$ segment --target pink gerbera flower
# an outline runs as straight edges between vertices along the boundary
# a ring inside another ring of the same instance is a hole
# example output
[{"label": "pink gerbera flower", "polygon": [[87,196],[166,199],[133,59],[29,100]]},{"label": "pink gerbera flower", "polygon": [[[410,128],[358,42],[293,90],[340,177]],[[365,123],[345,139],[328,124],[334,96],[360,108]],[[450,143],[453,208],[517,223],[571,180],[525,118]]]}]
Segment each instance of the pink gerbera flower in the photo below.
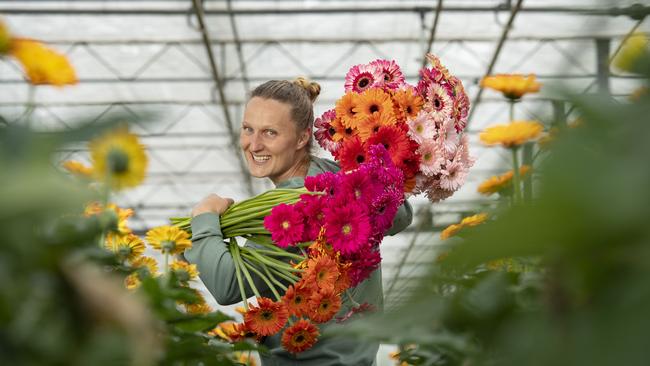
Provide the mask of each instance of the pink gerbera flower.
[{"label": "pink gerbera flower", "polygon": [[325,172],[314,176],[309,176],[305,177],[304,184],[308,191],[313,192],[324,192],[331,196],[334,195],[339,184],[340,177],[336,174],[331,172]]},{"label": "pink gerbera flower", "polygon": [[440,180],[440,184],[441,188],[451,191],[456,191],[464,183],[467,172],[466,168],[461,163],[457,162],[451,162],[441,171]]},{"label": "pink gerbera flower", "polygon": [[425,99],[424,107],[429,113],[435,122],[441,122],[446,118],[450,117],[452,114],[454,99],[450,89],[440,84],[432,83],[427,91],[427,96]]},{"label": "pink gerbera flower", "polygon": [[270,214],[264,218],[264,227],[271,232],[272,239],[278,247],[285,248],[301,241],[303,234],[304,227],[303,218],[299,210],[294,206],[286,204],[280,204],[272,209]]},{"label": "pink gerbera flower", "polygon": [[356,201],[364,205],[370,204],[382,190],[383,186],[377,182],[372,180],[369,174],[369,168],[365,165],[360,169],[356,170],[342,176],[341,190],[352,200]]},{"label": "pink gerbera flower", "polygon": [[347,202],[342,201],[331,203],[333,204],[325,208],[325,233],[328,243],[330,243],[334,249],[342,253],[354,253],[365,243],[369,240],[370,232],[370,225],[366,210],[363,206],[355,202]]},{"label": "pink gerbera flower", "polygon": [[321,196],[305,194],[301,196],[301,200],[296,204],[304,219],[304,227],[303,236],[301,241],[304,242],[312,241],[316,240],[320,232],[321,227],[324,225],[324,216],[323,209],[326,198]]},{"label": "pink gerbera flower", "polygon": [[315,119],[314,124],[315,131],[314,134],[320,146],[334,155],[340,145],[340,142],[334,142],[333,137],[336,132],[335,128],[331,125],[331,121],[336,118],[336,114],[335,110],[331,109],[323,113],[320,117]]},{"label": "pink gerbera flower", "polygon": [[348,72],[345,78],[345,92],[352,91],[360,93],[374,86],[379,81],[383,79],[383,76],[381,72],[377,67],[371,65],[361,64],[352,67]]},{"label": "pink gerbera flower", "polygon": [[421,156],[420,171],[428,176],[432,176],[440,173],[442,163],[444,162],[443,153],[440,148],[435,142],[430,140],[426,140],[419,146],[418,152]]},{"label": "pink gerbera flower", "polygon": [[342,255],[341,259],[345,262],[351,262],[351,265],[348,271],[348,275],[350,278],[350,287],[355,287],[370,276],[378,267],[381,261],[381,257],[377,241],[376,242],[367,241],[361,246],[357,252],[349,254]]},{"label": "pink gerbera flower", "polygon": [[412,119],[408,119],[407,123],[409,127],[409,131],[408,133],[409,137],[415,141],[420,145],[424,139],[432,139],[436,132],[435,125],[431,119],[426,111],[421,110],[416,117]]},{"label": "pink gerbera flower", "polygon": [[399,207],[403,203],[404,196],[401,190],[400,191],[393,189],[386,189],[382,194],[376,197],[372,202],[370,216],[376,233],[384,234],[391,226],[396,213]]},{"label": "pink gerbera flower", "polygon": [[370,61],[370,65],[374,66],[379,69],[383,76],[383,79],[379,80],[377,83],[387,89],[394,90],[400,89],[399,88],[404,85],[404,76],[400,68],[394,60],[389,61],[387,60],[379,59],[371,62]]}]

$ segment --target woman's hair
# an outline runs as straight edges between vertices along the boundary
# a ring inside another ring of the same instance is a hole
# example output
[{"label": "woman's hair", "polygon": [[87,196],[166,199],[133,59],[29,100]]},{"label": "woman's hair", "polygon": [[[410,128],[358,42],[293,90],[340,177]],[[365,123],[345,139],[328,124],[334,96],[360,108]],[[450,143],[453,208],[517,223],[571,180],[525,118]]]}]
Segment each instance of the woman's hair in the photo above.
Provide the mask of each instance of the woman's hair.
[{"label": "woman's hair", "polygon": [[[257,97],[273,100],[287,104],[291,107],[291,118],[296,124],[298,132],[307,129],[312,129],[314,118],[313,104],[320,93],[320,85],[303,77],[299,77],[292,81],[282,80],[270,80],[256,87],[252,92],[250,98]],[[312,148],[312,136],[306,146],[309,153]]]}]

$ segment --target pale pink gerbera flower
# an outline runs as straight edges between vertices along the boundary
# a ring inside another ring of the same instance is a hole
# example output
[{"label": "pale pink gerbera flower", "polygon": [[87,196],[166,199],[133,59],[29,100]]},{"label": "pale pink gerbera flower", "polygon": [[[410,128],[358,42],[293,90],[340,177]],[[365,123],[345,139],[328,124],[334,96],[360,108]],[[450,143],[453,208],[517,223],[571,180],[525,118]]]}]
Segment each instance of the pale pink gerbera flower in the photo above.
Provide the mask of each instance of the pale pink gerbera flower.
[{"label": "pale pink gerbera flower", "polygon": [[319,117],[315,119],[314,124],[315,131],[314,134],[320,146],[326,150],[333,154],[337,151],[340,146],[341,142],[335,142],[332,137],[336,132],[333,126],[331,126],[331,122],[336,116],[336,111],[332,109],[325,112]]},{"label": "pale pink gerbera flower", "polygon": [[446,190],[455,191],[463,185],[465,181],[467,175],[467,171],[468,167],[464,165],[461,161],[452,161],[441,171],[440,180],[440,187]]},{"label": "pale pink gerbera flower", "polygon": [[373,65],[361,64],[352,67],[348,72],[345,78],[345,92],[353,91],[359,93],[360,93],[374,86],[379,81],[383,80],[383,75],[379,69]]},{"label": "pale pink gerbera flower", "polygon": [[455,121],[451,118],[446,118],[443,122],[439,132],[439,135],[446,154],[455,154],[457,148],[460,143],[460,135],[457,131],[455,125]]},{"label": "pale pink gerbera flower", "polygon": [[420,144],[426,139],[433,139],[436,132],[435,125],[431,119],[426,111],[421,110],[415,118],[410,118],[406,121],[409,127],[408,135],[416,142]]},{"label": "pale pink gerbera flower", "polygon": [[439,186],[439,182],[436,182],[436,184],[426,191],[426,195],[430,202],[435,203],[439,201],[443,200],[453,195],[454,191],[444,189]]},{"label": "pale pink gerbera flower", "polygon": [[379,69],[383,76],[383,79],[378,80],[378,84],[383,87],[392,90],[396,90],[404,85],[404,77],[402,72],[400,68],[394,60],[389,61],[387,60],[380,59],[373,61],[369,64]]},{"label": "pale pink gerbera flower", "polygon": [[444,161],[444,157],[442,149],[433,141],[429,140],[425,140],[418,148],[418,152],[421,157],[420,171],[424,174],[430,176],[438,174],[441,170],[441,166]]},{"label": "pale pink gerbera flower", "polygon": [[439,123],[452,115],[454,99],[450,90],[441,84],[432,83],[427,91],[427,96],[425,100],[424,108],[428,111],[435,122]]}]

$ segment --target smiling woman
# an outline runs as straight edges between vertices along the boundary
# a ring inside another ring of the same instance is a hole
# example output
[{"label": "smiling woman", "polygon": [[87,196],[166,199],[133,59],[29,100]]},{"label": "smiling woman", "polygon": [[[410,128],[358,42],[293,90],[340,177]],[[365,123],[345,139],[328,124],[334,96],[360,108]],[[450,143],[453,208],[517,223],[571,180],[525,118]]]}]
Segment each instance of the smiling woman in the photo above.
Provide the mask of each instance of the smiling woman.
[{"label": "smiling woman", "polygon": [[[277,188],[298,188],[304,186],[305,177],[339,170],[339,166],[333,161],[313,156],[310,152],[312,144],[312,127],[314,122],[313,103],[320,92],[320,85],[302,78],[291,81],[270,80],[254,89],[246,106],[240,134],[240,146],[246,158],[248,170],[254,177],[271,179]],[[233,258],[223,240],[220,217],[234,201],[212,193],[196,205],[192,213],[192,248],[185,252],[185,258],[197,266],[201,278],[218,303],[224,305],[236,303],[241,300]],[[300,353],[294,355],[281,346],[292,340],[277,333],[263,338],[262,343],[270,351],[260,355],[263,365],[373,365],[379,343],[337,338],[322,338],[315,345],[309,341],[309,347],[295,346],[292,350],[301,349]],[[372,308],[382,310],[383,299],[380,269],[373,271],[369,278],[349,290],[356,300]],[[399,209],[387,234],[392,235],[404,229],[412,220],[412,207],[406,202]],[[341,319],[360,306],[348,295],[343,301],[337,314]],[[269,287],[259,278],[253,276],[252,280],[262,296],[271,296]],[[335,324],[336,319],[320,325],[322,331]],[[247,296],[252,296],[252,290],[249,286],[245,291]],[[253,242],[247,241],[246,246],[256,246]]]}]

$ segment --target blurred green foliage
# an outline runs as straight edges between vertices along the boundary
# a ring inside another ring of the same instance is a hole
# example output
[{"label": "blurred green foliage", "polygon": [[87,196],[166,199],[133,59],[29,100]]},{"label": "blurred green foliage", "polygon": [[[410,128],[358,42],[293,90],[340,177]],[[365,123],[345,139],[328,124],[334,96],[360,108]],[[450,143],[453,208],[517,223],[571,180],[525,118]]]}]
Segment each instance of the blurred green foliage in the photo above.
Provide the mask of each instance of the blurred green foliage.
[{"label": "blurred green foliage", "polygon": [[[431,264],[431,271],[409,303],[392,313],[351,324],[349,333],[401,345],[401,360],[413,365],[590,365],[647,365],[650,361],[650,166],[650,97],[646,90],[635,101],[617,100],[607,95],[557,95],[575,106],[580,115],[579,126],[571,128],[564,126],[536,169],[539,177],[535,199],[531,202],[513,207],[503,207],[490,215],[493,219],[482,225],[464,230],[460,237],[448,240],[449,256]],[[507,265],[509,257],[525,265],[515,268]],[[489,265],[505,258],[502,267]],[[649,74],[642,80],[647,88]]]},{"label": "blurred green foliage", "polygon": [[116,126],[125,116],[116,115],[101,123],[75,123],[81,127],[61,132],[45,133],[14,125],[0,126],[0,279],[0,360],[4,365],[235,365],[233,350],[252,350],[256,347],[244,343],[234,346],[207,335],[207,331],[230,317],[220,312],[192,316],[180,311],[178,304],[198,301],[197,293],[183,285],[172,273],[154,278],[144,271],[140,288],[134,293],[126,290],[123,279],[134,270],[126,267],[112,254],[97,245],[103,231],[116,226],[116,216],[107,214],[83,217],[83,209],[88,202],[100,199],[100,194],[87,184],[62,173],[56,166],[55,157],[58,149],[69,144],[84,142],[106,129]]}]

